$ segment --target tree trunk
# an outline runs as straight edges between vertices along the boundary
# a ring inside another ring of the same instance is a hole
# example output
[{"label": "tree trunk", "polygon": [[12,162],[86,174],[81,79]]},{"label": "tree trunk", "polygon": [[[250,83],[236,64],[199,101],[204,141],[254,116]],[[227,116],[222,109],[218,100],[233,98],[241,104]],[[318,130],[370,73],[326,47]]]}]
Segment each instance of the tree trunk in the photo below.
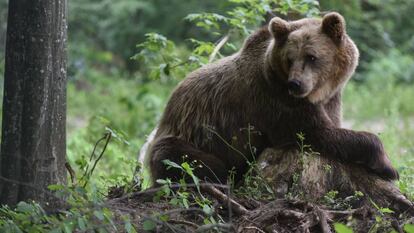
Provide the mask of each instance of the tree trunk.
[{"label": "tree trunk", "polygon": [[287,151],[271,149],[267,149],[260,157],[259,163],[261,174],[273,187],[278,197],[283,197],[288,194],[294,194],[298,192],[307,200],[312,200],[316,201],[320,200],[330,191],[338,191],[338,198],[345,198],[354,195],[356,191],[362,192],[366,198],[362,198],[365,202],[364,204],[372,204],[369,198],[380,207],[389,207],[398,212],[403,212],[408,211],[414,214],[413,204],[400,192],[398,188],[393,182],[385,180],[372,173],[368,172],[365,168],[358,165],[342,163],[331,159],[326,158],[314,153],[300,153],[297,151]]},{"label": "tree trunk", "polygon": [[356,191],[362,192],[366,198],[362,200],[369,201],[364,204],[372,204],[369,198],[380,207],[389,207],[398,212],[403,212],[408,211],[414,214],[413,204],[400,192],[398,188],[393,182],[385,180],[369,172],[364,168],[358,165],[352,164],[347,164],[323,157],[319,155],[306,153],[302,154],[296,151],[285,151],[272,149],[268,149],[260,157],[259,163],[261,174],[273,187],[277,196],[282,197],[290,193],[300,191],[304,198],[315,201],[320,200],[330,191],[338,191],[338,198],[345,198],[354,195]]},{"label": "tree trunk", "polygon": [[3,109],[2,139],[0,159],[0,203],[14,205],[20,201],[34,200],[51,205],[56,204],[55,200],[47,191],[47,185],[66,182],[66,172],[64,167],[66,152],[66,47],[67,34],[66,0],[14,0],[9,2],[6,48],[5,75]]}]

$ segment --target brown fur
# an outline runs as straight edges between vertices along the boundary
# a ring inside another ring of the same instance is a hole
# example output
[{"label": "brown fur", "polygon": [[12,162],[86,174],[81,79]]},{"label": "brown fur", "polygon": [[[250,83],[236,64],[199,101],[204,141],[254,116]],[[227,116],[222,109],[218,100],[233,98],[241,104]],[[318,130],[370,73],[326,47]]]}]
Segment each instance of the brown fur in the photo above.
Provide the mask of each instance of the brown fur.
[{"label": "brown fur", "polygon": [[[343,17],[336,13],[332,13],[325,16],[323,20],[315,19],[304,19],[292,22],[287,22],[279,18],[272,19],[268,28],[263,28],[247,38],[243,47],[238,53],[202,67],[188,75],[179,85],[173,93],[167,105],[154,140],[150,147],[148,160],[153,180],[164,178],[178,179],[181,175],[177,169],[167,169],[162,161],[166,159],[179,163],[186,159],[190,161],[197,160],[201,166],[195,170],[197,177],[215,182],[226,182],[228,171],[234,168],[237,173],[236,180],[241,178],[247,167],[247,160],[251,160],[267,147],[297,147],[297,133],[301,132],[305,133],[305,142],[310,145],[323,156],[332,156],[343,161],[362,164],[376,173],[387,179],[395,179],[399,174],[393,169],[381,143],[377,136],[366,132],[358,132],[340,128],[341,114],[340,105],[342,88],[354,71],[358,61],[358,52],[352,41],[346,34]],[[304,92],[299,96],[288,91],[287,81],[297,79],[304,83]],[[311,64],[307,53],[312,53],[318,59]]]}]

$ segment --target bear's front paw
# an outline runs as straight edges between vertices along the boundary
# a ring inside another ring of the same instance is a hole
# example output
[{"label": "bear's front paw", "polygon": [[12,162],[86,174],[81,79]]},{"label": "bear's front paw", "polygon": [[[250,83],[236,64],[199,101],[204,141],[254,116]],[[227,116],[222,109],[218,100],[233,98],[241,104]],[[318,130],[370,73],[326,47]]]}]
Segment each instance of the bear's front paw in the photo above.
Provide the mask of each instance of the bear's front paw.
[{"label": "bear's front paw", "polygon": [[382,178],[386,180],[397,180],[399,179],[399,175],[398,171],[391,166],[392,165],[387,165],[382,168],[378,169],[374,169],[374,172],[380,176]]},{"label": "bear's front paw", "polygon": [[375,154],[371,159],[371,160],[368,165],[368,166],[371,170],[382,178],[388,180],[398,180],[399,178],[399,174],[397,170],[393,168],[392,164],[384,150],[381,144],[381,148],[377,149]]},{"label": "bear's front paw", "polygon": [[391,163],[381,141],[379,137],[374,134],[366,132],[361,132],[362,135],[364,135],[365,139],[364,138],[365,144],[360,148],[364,148],[360,152],[362,153],[359,159],[362,160],[358,161],[365,165],[368,169],[372,171],[378,175],[382,178],[388,180],[395,180],[399,179],[399,175],[396,169],[393,168]]}]

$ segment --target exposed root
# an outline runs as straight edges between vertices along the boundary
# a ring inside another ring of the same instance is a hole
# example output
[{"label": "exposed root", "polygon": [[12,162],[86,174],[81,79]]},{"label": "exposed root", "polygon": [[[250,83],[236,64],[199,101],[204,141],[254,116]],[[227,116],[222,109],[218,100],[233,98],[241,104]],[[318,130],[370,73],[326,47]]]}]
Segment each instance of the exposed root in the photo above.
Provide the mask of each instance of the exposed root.
[{"label": "exposed root", "polygon": [[237,216],[248,214],[249,212],[246,208],[225,194],[218,189],[211,185],[206,185],[202,187],[202,191],[203,190],[219,201],[220,203],[224,204],[228,204]]},{"label": "exposed root", "polygon": [[[413,203],[401,193],[394,183],[384,180],[369,173],[364,169],[355,165],[344,164],[318,156],[310,156],[302,157],[294,152],[282,152],[274,150],[265,151],[258,163],[263,180],[268,181],[276,196],[275,200],[253,200],[235,196],[221,190],[229,190],[228,186],[211,184],[199,184],[202,195],[208,198],[212,203],[212,213],[195,204],[187,208],[172,206],[167,198],[156,203],[151,200],[160,188],[155,188],[124,195],[120,193],[118,189],[113,192],[112,199],[108,200],[107,204],[123,213],[134,215],[134,223],[140,227],[145,219],[150,219],[157,225],[156,232],[225,232],[250,233],[276,232],[280,233],[289,232],[329,233],[334,232],[334,223],[346,223],[352,227],[355,232],[390,232],[392,228],[397,232],[403,232],[404,224],[414,222],[414,212]],[[338,195],[333,202],[324,202],[326,194],[333,190],[337,191]],[[188,184],[186,191],[199,195],[193,184]],[[180,189],[178,185],[170,187],[174,191]],[[362,193],[355,199],[356,191]],[[216,221],[209,221],[212,217]],[[164,216],[163,220],[159,216]]]}]

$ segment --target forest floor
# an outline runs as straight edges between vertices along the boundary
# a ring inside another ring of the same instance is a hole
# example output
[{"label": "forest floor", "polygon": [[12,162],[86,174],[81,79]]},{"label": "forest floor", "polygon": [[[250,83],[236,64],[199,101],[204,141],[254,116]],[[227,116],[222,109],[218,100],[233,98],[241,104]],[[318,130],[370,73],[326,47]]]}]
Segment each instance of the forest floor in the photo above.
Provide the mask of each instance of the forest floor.
[{"label": "forest floor", "polygon": [[[176,196],[183,192],[177,185],[169,191],[170,195],[158,196],[163,192],[163,188],[151,189],[125,194],[119,189],[114,188],[110,193],[108,203],[111,207],[120,216],[127,214],[131,216],[138,231],[171,232],[278,232],[321,232],[325,233],[334,232],[344,233],[349,232],[404,232],[408,232],[414,221],[414,211],[397,214],[387,208],[378,208],[375,204],[371,206],[365,205],[358,207],[358,201],[350,205],[333,205],[326,202],[311,202],[303,199],[290,197],[275,199],[248,198],[235,194],[230,194],[228,186],[208,184],[201,184],[200,191],[193,187],[184,188],[187,198],[178,200]],[[199,203],[202,198],[204,203]]]}]

